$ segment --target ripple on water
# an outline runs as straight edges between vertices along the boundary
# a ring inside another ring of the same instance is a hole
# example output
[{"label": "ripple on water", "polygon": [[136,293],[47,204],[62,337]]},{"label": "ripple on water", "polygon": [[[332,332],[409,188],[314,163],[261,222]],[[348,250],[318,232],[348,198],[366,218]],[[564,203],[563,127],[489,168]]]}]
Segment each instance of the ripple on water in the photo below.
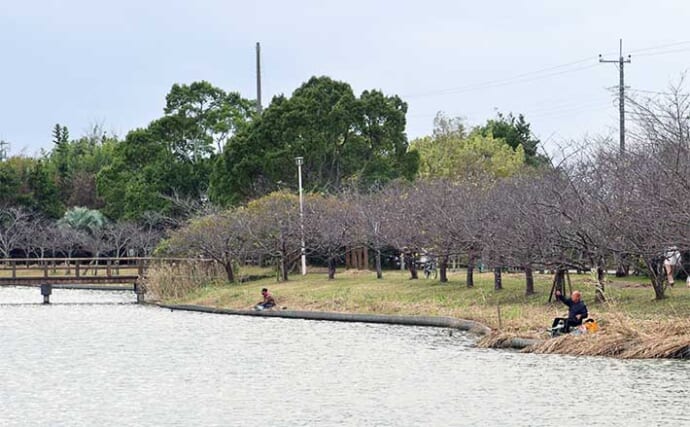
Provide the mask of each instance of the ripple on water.
[{"label": "ripple on water", "polygon": [[56,291],[49,307],[31,303],[40,301],[39,290],[0,288],[0,361],[0,426],[180,425],[243,426],[250,424],[291,425],[559,425],[631,425],[689,424],[685,409],[690,377],[686,363],[679,361],[633,361],[526,354],[473,348],[473,337],[444,329],[228,316],[165,310],[134,305],[131,293],[103,293],[84,291]]}]

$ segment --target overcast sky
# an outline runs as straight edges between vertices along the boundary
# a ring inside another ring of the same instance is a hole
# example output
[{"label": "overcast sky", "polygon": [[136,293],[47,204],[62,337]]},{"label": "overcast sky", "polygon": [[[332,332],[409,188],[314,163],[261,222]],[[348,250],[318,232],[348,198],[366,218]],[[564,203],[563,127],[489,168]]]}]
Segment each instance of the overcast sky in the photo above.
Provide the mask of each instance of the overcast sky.
[{"label": "overcast sky", "polygon": [[611,88],[619,83],[615,64],[598,64],[597,55],[602,52],[607,59],[618,59],[618,38],[623,38],[624,54],[632,54],[632,63],[625,66],[626,85],[636,90],[663,91],[690,66],[690,1],[556,1],[550,0],[458,1],[331,1],[129,0],[107,1],[79,0],[0,0],[0,40],[2,48],[0,75],[0,138],[11,143],[10,153],[32,155],[51,147],[51,129],[56,122],[68,126],[74,138],[84,133],[92,124],[99,124],[121,136],[161,116],[165,96],[172,84],[203,80],[253,99],[255,95],[254,51],[257,40],[262,46],[264,106],[274,94],[289,94],[312,75],[326,75],[350,83],[357,94],[366,89],[379,89],[388,94],[398,94],[409,103],[407,132],[410,139],[430,133],[436,111],[466,118],[469,125],[482,123],[497,111],[523,113],[547,148],[586,136],[617,135],[618,111]]}]

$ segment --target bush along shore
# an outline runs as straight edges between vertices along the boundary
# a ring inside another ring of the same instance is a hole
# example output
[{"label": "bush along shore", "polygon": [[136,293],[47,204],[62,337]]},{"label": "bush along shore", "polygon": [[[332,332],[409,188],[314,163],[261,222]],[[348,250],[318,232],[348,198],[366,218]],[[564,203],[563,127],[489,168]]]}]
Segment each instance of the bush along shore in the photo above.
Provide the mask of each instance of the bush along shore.
[{"label": "bush along shore", "polygon": [[503,289],[495,291],[492,273],[475,273],[474,287],[468,288],[464,282],[465,271],[451,272],[447,284],[430,279],[409,280],[406,272],[386,271],[382,280],[370,271],[350,270],[341,272],[331,281],[325,272],[313,268],[307,276],[293,276],[292,280],[277,282],[275,276],[263,270],[250,268],[239,274],[237,283],[220,282],[213,279],[217,275],[191,270],[180,272],[180,266],[175,269],[167,267],[152,271],[149,278],[149,296],[165,306],[203,306],[214,312],[229,310],[228,314],[244,314],[261,299],[260,289],[267,286],[276,298],[279,311],[310,313],[345,313],[353,315],[375,315],[381,317],[397,316],[401,318],[439,318],[474,321],[487,326],[480,334],[478,346],[493,348],[522,348],[524,352],[616,357],[621,358],[690,358],[690,290],[682,286],[668,290],[674,297],[659,301],[650,299],[649,280],[643,277],[611,278],[607,280],[607,303],[595,303],[595,280],[588,274],[572,275],[572,288],[581,290],[591,317],[597,320],[602,330],[596,333],[576,336],[570,335],[550,339],[548,331],[552,319],[566,313],[568,308],[558,302],[547,303],[554,276],[535,274],[535,295],[524,296],[524,276],[517,274],[503,274]]}]

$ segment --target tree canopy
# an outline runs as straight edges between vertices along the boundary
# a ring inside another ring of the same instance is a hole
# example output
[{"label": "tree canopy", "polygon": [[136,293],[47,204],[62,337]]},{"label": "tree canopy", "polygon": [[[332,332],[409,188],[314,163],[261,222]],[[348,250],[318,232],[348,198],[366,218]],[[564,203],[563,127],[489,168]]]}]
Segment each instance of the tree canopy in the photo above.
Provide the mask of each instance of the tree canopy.
[{"label": "tree canopy", "polygon": [[297,183],[294,157],[304,157],[303,174],[305,188],[309,191],[336,191],[346,186],[362,188],[397,178],[413,179],[417,171],[418,159],[416,153],[408,152],[408,144],[405,132],[405,116],[408,107],[398,96],[387,96],[378,90],[364,91],[359,97],[355,96],[349,84],[324,77],[313,77],[296,90],[291,97],[277,96],[259,118],[228,141],[224,151],[215,165],[210,184],[210,199],[221,204],[235,204],[284,187],[295,188]]},{"label": "tree canopy", "polygon": [[458,118],[449,118],[439,112],[434,121],[434,130],[432,135],[416,139],[410,144],[410,151],[418,153],[420,161],[419,176],[423,178],[458,178],[474,176],[483,176],[493,178],[512,176],[522,169],[526,162],[526,153],[519,142],[513,147],[502,138],[498,138],[490,132],[485,133],[483,127],[474,128],[468,135],[462,120]]},{"label": "tree canopy", "polygon": [[482,126],[478,127],[474,130],[484,136],[491,136],[495,138],[503,140],[507,145],[516,150],[518,146],[522,146],[527,164],[534,166],[538,166],[546,163],[547,159],[537,151],[540,141],[533,134],[530,128],[530,123],[527,122],[523,114],[518,114],[517,118],[511,113],[505,115],[499,112],[495,118],[489,120]]},{"label": "tree canopy", "polygon": [[140,219],[146,211],[169,213],[172,204],[165,197],[175,194],[197,200],[205,197],[217,147],[223,147],[227,138],[246,126],[253,113],[251,103],[236,93],[228,93],[205,82],[197,82],[190,85],[174,85],[166,98],[165,116],[154,121],[146,128],[131,131],[114,149],[112,162],[101,169],[97,177],[98,191],[106,203],[104,211],[110,218]]}]

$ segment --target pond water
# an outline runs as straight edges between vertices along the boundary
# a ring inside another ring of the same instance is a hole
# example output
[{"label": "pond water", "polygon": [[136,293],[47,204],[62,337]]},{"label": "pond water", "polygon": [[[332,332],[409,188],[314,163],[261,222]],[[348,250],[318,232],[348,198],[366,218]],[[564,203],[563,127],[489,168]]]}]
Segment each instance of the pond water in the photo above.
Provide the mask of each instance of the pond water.
[{"label": "pond water", "polygon": [[253,424],[279,426],[366,426],[591,425],[690,425],[688,409],[690,365],[681,361],[623,361],[600,358],[579,358],[476,349],[473,336],[444,329],[231,316],[175,311],[134,304],[133,293],[54,290],[49,307],[37,303],[42,300],[38,289],[0,288],[0,426],[192,426],[245,426]]}]

